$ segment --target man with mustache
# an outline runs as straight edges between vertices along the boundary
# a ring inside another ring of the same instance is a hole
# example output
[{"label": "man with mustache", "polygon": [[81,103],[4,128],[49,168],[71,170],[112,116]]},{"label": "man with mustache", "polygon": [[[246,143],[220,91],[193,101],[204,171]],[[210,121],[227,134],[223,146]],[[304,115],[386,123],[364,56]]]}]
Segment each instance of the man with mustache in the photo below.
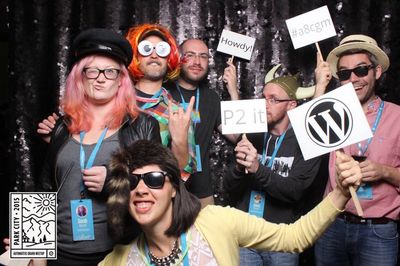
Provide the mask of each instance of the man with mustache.
[{"label": "man with mustache", "polygon": [[[194,95],[195,101],[192,118],[194,125],[197,161],[197,169],[196,173],[192,174],[191,178],[187,185],[188,190],[198,197],[203,207],[209,204],[214,204],[214,188],[210,170],[210,152],[210,143],[214,130],[221,130],[220,99],[217,93],[213,90],[207,87],[204,81],[206,81],[209,67],[209,50],[205,42],[199,39],[186,39],[180,46],[180,50],[182,58],[181,68],[181,72],[177,82],[172,82],[167,85],[168,89],[175,100],[179,102],[184,106]],[[223,78],[232,100],[239,100],[237,85],[236,69],[233,63],[228,61],[228,67],[225,68]],[[236,140],[235,136],[229,134],[228,138],[232,141]]]},{"label": "man with mustache", "polygon": [[127,34],[127,38],[131,45],[134,52],[134,57],[129,67],[131,73],[134,81],[137,95],[137,102],[141,109],[153,116],[159,121],[162,142],[165,146],[169,146],[177,158],[182,171],[181,172],[182,179],[185,181],[189,178],[190,174],[196,171],[196,162],[193,129],[191,123],[190,116],[194,101],[194,97],[190,99],[186,110],[176,104],[167,90],[162,85],[164,81],[171,80],[177,77],[179,74],[180,61],[179,52],[174,38],[167,28],[156,24],[142,24],[130,29]]}]

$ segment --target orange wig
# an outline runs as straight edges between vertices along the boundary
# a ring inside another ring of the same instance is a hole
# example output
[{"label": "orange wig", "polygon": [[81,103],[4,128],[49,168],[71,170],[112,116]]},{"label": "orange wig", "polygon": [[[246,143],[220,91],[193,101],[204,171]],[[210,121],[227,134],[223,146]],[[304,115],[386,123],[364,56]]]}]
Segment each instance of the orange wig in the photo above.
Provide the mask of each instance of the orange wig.
[{"label": "orange wig", "polygon": [[[140,63],[138,57],[138,45],[141,40],[142,42],[143,36],[152,36],[150,35],[162,36],[161,38],[165,40],[171,47],[171,51],[167,58],[167,71],[166,80],[173,80],[177,78],[180,72],[180,56],[176,41],[168,29],[163,26],[156,24],[143,24],[129,29],[126,38],[130,43],[132,47],[134,53],[133,58],[128,68],[134,79],[136,81],[140,79],[144,76],[143,72],[140,70],[139,65]],[[153,31],[156,34],[152,34]],[[146,34],[151,33],[148,35]]]}]

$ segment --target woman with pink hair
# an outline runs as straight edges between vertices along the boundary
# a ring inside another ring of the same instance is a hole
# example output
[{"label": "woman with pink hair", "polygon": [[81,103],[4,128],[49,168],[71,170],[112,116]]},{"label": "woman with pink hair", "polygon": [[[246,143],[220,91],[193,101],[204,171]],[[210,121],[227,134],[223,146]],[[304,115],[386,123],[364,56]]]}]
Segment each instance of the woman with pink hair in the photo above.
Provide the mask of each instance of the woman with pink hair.
[{"label": "woman with pink hair", "polygon": [[[140,112],[136,105],[135,92],[132,85],[127,68],[132,58],[132,50],[128,41],[122,36],[110,30],[102,29],[90,29],[79,34],[74,40],[72,48],[75,62],[67,78],[65,93],[61,101],[61,107],[66,115],[58,120],[52,132],[50,145],[44,169],[36,191],[58,191],[57,252],[58,260],[48,260],[47,265],[96,265],[112,249],[113,243],[107,229],[106,205],[103,190],[107,174],[107,165],[113,152],[138,140],[143,139],[160,142],[160,136],[158,122],[153,118]],[[85,208],[85,215],[78,215],[78,208]]]}]

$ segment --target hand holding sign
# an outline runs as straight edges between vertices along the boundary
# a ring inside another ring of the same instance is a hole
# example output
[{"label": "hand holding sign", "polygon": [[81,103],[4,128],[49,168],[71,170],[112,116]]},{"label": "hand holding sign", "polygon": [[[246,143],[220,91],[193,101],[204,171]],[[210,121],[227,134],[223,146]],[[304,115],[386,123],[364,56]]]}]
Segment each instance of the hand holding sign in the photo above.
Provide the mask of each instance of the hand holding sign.
[{"label": "hand holding sign", "polygon": [[250,172],[250,173],[254,173],[258,170],[259,166],[258,154],[256,149],[251,142],[247,139],[246,134],[243,134],[243,135],[242,139],[238,142],[235,148],[236,156],[236,162],[240,165],[241,165],[246,168],[245,169],[246,174]]},{"label": "hand holding sign", "polygon": [[362,217],[363,215],[363,211],[360,203],[356,193],[353,184],[349,184],[349,182],[347,178],[352,177],[356,178],[355,185],[357,187],[360,185],[362,176],[361,169],[358,162],[354,160],[351,156],[347,155],[341,150],[337,150],[335,153],[336,157],[336,173],[337,171],[336,180],[337,184],[344,194],[347,194],[346,187],[347,187],[355,205],[358,215]]},{"label": "hand holding sign", "polygon": [[316,98],[324,94],[327,87],[332,77],[331,71],[327,62],[322,60],[322,56],[317,56],[316,68],[315,71],[316,89],[314,94],[314,98]]},{"label": "hand holding sign", "polygon": [[224,75],[222,76],[224,83],[225,83],[230,96],[231,96],[231,100],[238,100],[239,98],[237,84],[237,74],[236,67],[233,63],[233,58],[230,58],[227,62],[227,66],[224,70]]}]

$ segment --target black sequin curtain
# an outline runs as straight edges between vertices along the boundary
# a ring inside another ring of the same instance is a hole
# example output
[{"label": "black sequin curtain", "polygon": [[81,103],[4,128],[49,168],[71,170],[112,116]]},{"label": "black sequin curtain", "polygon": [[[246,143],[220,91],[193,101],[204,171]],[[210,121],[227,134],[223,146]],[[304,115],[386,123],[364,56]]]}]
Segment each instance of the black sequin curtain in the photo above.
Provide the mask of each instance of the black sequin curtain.
[{"label": "black sequin curtain", "polygon": [[[381,83],[378,92],[385,100],[400,103],[400,96],[398,85],[400,81],[399,50],[400,44],[400,2],[383,0],[348,0],[342,1],[292,0],[158,0],[9,0],[6,8],[7,24],[9,32],[9,80],[11,96],[1,113],[4,128],[1,154],[5,154],[3,162],[2,180],[7,179],[10,185],[4,192],[13,191],[32,191],[42,163],[46,147],[36,134],[37,123],[45,117],[58,109],[58,101],[63,92],[63,85],[68,71],[70,43],[73,37],[82,30],[91,27],[106,27],[125,33],[129,27],[142,23],[161,23],[170,28],[179,42],[189,37],[204,38],[214,55],[210,62],[209,85],[221,95],[221,99],[228,98],[220,78],[228,56],[215,52],[222,29],[227,29],[257,38],[251,61],[236,60],[240,89],[242,98],[251,98],[260,95],[266,70],[273,64],[282,63],[291,72],[300,71],[303,75],[304,85],[312,85],[315,62],[315,49],[313,45],[294,50],[284,20],[324,5],[328,5],[338,36],[319,42],[324,58],[343,36],[354,33],[368,34],[376,38],[390,56],[391,66]],[[221,135],[215,134],[212,147],[212,168],[221,202],[224,201],[221,185],[221,177],[226,168],[226,159],[233,150]]]}]

